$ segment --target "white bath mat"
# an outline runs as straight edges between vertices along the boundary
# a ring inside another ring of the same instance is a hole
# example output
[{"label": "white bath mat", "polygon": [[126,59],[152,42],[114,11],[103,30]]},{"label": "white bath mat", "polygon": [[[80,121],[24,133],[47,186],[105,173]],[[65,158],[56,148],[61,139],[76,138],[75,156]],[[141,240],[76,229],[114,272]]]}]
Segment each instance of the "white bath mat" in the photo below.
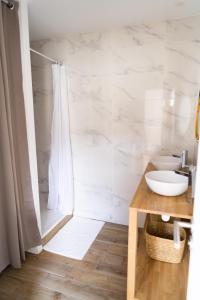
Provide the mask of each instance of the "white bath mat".
[{"label": "white bath mat", "polygon": [[91,246],[95,239],[105,223],[101,221],[98,221],[90,219],[74,216],[45,246],[44,247],[45,250],[51,252],[71,258],[82,260]]}]

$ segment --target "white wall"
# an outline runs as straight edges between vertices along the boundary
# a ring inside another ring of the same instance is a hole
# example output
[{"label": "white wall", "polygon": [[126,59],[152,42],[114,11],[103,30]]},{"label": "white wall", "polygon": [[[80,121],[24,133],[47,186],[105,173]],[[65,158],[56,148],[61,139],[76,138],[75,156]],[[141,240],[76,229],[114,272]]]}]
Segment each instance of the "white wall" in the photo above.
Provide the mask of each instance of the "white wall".
[{"label": "white wall", "polygon": [[[62,38],[53,38],[32,43],[32,47],[51,57],[61,60],[66,64],[70,87],[70,114],[75,187],[75,214],[117,223],[128,224],[128,206],[133,196],[139,181],[149,159],[156,153],[178,153],[185,148],[189,150],[192,158],[194,151],[194,138],[193,134],[195,105],[198,94],[200,79],[199,41],[200,37],[200,16],[176,21],[125,27],[120,30],[96,33],[76,34],[68,35]],[[36,56],[32,55],[32,64],[36,126],[39,166],[40,191],[48,192],[48,165],[51,117],[53,104],[52,97],[52,83],[50,63]]]}]

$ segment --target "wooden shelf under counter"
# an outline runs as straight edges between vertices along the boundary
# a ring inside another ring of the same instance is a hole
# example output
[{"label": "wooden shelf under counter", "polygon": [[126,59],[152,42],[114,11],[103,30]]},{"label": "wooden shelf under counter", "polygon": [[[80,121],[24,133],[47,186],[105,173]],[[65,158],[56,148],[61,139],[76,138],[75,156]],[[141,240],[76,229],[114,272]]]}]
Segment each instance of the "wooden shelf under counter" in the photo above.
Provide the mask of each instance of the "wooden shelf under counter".
[{"label": "wooden shelf under counter", "polygon": [[[138,245],[141,247],[141,243],[138,244],[138,228],[137,224],[138,220],[138,213],[147,213],[159,215],[166,214],[174,217],[188,219],[188,220],[192,219],[193,209],[193,205],[189,197],[190,190],[182,195],[174,197],[167,197],[156,194],[149,189],[146,183],[145,178],[145,173],[150,171],[155,170],[152,164],[149,163],[141,180],[138,187],[134,197],[129,207],[129,229],[128,252],[128,267],[127,290],[127,300],[144,300],[137,296],[142,294],[138,291],[136,291],[136,287],[138,289],[136,282],[137,277],[140,277],[140,274],[136,274],[137,262],[137,258],[141,259],[141,248],[139,253],[137,255]],[[156,262],[159,264],[165,264],[167,263]],[[178,268],[178,265],[173,269]],[[159,276],[163,276],[160,273]],[[147,280],[144,277],[143,280]]]}]

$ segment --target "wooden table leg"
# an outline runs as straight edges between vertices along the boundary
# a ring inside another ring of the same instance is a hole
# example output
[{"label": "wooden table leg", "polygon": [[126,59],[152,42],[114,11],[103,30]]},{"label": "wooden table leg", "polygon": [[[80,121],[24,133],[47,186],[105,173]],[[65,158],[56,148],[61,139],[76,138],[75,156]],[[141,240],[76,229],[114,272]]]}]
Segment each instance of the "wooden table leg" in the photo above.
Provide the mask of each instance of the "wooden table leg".
[{"label": "wooden table leg", "polygon": [[137,245],[138,231],[137,224],[138,214],[137,209],[131,208],[129,210],[129,226],[128,245],[128,263],[127,292],[127,300],[135,300],[135,295],[136,277],[136,267],[137,249]]}]

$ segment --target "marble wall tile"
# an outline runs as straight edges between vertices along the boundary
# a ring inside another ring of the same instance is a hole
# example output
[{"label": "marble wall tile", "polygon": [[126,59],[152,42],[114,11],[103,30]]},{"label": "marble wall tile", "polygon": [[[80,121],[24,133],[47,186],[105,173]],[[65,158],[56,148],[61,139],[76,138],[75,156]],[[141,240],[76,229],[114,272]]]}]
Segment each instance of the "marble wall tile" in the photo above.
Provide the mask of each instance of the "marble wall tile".
[{"label": "marble wall tile", "polygon": [[176,152],[180,152],[182,148],[187,148],[190,152],[190,157],[192,161],[195,157],[196,147],[194,140],[194,129],[195,111],[196,103],[198,98],[200,82],[200,67],[199,44],[198,42],[200,35],[199,27],[200,17],[194,17],[177,21],[169,22],[167,29],[166,52],[166,62],[163,87],[165,95],[164,120],[164,124],[163,129],[167,138],[163,142],[164,147],[172,149]]},{"label": "marble wall tile", "polygon": [[[106,32],[78,34],[69,34],[62,38],[55,38],[34,42],[31,46],[45,54],[62,61],[66,66],[69,90],[69,100],[70,122],[73,157],[75,197],[74,208],[75,214],[122,224],[128,224],[128,206],[132,198],[142,174],[148,162],[155,153],[178,153],[183,149],[189,149],[191,160],[195,155],[194,128],[194,114],[200,83],[200,17],[193,17],[187,19],[160,23],[129,26],[116,30]],[[33,86],[40,190],[48,192],[48,163],[50,147],[50,132],[53,106],[51,68],[49,63],[33,54],[32,59]]]}]

